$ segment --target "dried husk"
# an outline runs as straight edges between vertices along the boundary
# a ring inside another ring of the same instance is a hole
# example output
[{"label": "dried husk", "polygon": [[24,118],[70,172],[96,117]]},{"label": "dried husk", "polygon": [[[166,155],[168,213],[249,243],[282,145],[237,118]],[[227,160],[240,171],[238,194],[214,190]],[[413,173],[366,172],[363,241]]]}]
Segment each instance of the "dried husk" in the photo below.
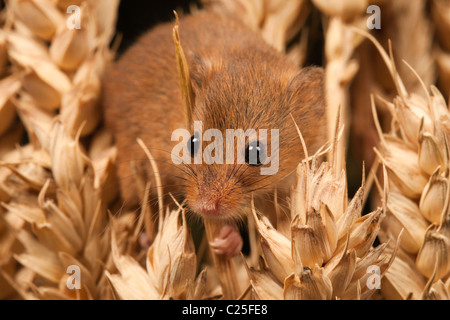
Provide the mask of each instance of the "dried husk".
[{"label": "dried husk", "polygon": [[427,182],[427,178],[422,172],[418,163],[418,155],[416,151],[397,138],[385,137],[383,145],[384,149],[381,157],[383,162],[387,167],[391,182],[404,194],[411,199],[416,199],[420,197],[421,193]]},{"label": "dried husk", "polygon": [[96,55],[89,57],[78,70],[74,77],[72,90],[68,91],[62,98],[61,111],[61,119],[67,126],[70,134],[75,135],[81,129],[80,136],[85,136],[92,133],[95,130],[101,119],[101,111],[99,106],[101,90],[100,72],[98,62],[102,58],[98,57],[102,54],[100,50]]},{"label": "dried husk", "polygon": [[72,88],[72,84],[68,76],[60,70],[52,62],[12,51],[9,53],[14,61],[24,69],[21,81],[22,81],[23,88],[33,99],[36,104],[45,109],[51,111],[56,110],[60,105],[62,96]]},{"label": "dried husk", "polygon": [[416,264],[419,271],[429,279],[433,276],[437,279],[441,279],[449,273],[450,269],[450,241],[448,237],[436,230],[436,226],[432,224],[428,229],[422,246],[417,255]]},{"label": "dried husk", "polygon": [[437,171],[431,176],[429,181],[423,190],[419,205],[420,210],[423,216],[432,223],[439,224],[441,220],[442,213],[444,209],[445,205],[448,183],[448,179],[443,177],[439,175],[439,170],[435,170]]},{"label": "dried husk", "polygon": [[44,40],[51,40],[53,37],[59,25],[64,24],[65,22],[63,14],[48,0],[18,0],[16,1],[11,1],[12,8],[17,18],[21,20],[27,27],[33,33]]},{"label": "dried husk", "polygon": [[261,233],[261,247],[267,262],[269,268],[280,283],[282,283],[286,277],[294,270],[294,265],[291,256],[291,244],[289,239],[272,227],[268,219],[264,216],[260,218],[255,217],[256,227]]},{"label": "dried husk", "polygon": [[[384,252],[385,244],[374,249],[372,245],[380,227],[380,223],[384,214],[381,208],[361,218],[364,186],[359,190],[350,202],[341,198],[346,198],[346,192],[339,193],[340,199],[335,195],[342,185],[346,185],[346,179],[340,175],[336,177],[336,168],[327,163],[322,163],[319,168],[315,168],[315,159],[311,168],[306,161],[299,164],[297,186],[292,192],[291,213],[293,217],[291,221],[291,234],[289,239],[274,229],[266,218],[257,216],[254,211],[254,217],[261,240],[262,251],[268,267],[260,266],[259,270],[252,268],[247,268],[254,294],[258,297],[268,297],[272,293],[264,291],[272,288],[276,293],[283,289],[283,299],[368,299],[375,291],[365,285],[371,274],[366,273],[368,266],[375,266],[384,272],[392,261]],[[270,284],[261,284],[262,279],[266,279]],[[380,270],[380,278],[384,274]]]},{"label": "dried husk", "polygon": [[[196,256],[191,236],[185,222],[181,225],[179,219],[180,211],[171,211],[165,218],[152,245],[147,251],[146,270],[139,265],[132,257],[125,255],[120,255],[117,248],[117,244],[114,233],[112,237],[113,260],[120,274],[114,274],[106,273],[115,291],[121,299],[198,299],[203,298],[206,282],[206,275],[203,271],[196,280]],[[195,288],[190,287],[195,284]]]},{"label": "dried husk", "polygon": [[425,277],[418,271],[415,265],[415,261],[408,255],[400,249],[397,255],[382,281],[382,292],[384,297],[389,300],[420,299],[424,286],[425,288],[426,281]]},{"label": "dried husk", "polygon": [[[285,52],[290,59],[298,65],[302,65],[306,58],[308,30],[304,26],[311,10],[309,2],[304,0],[296,1],[268,0],[238,0],[226,1],[222,0],[218,1],[204,0],[202,2],[206,7],[220,12],[227,11],[239,19],[250,28],[261,35],[265,41],[281,52]],[[296,45],[289,46],[291,41],[301,33],[302,34],[300,42]]]},{"label": "dried husk", "polygon": [[422,170],[426,172],[427,174],[432,175],[438,167],[443,168],[444,166],[444,157],[442,153],[442,149],[439,148],[439,144],[435,137],[428,133],[424,133],[422,130],[419,137],[419,164]]},{"label": "dried husk", "polygon": [[90,12],[86,3],[84,3],[80,8],[82,11],[81,19],[80,23],[83,27],[79,29],[76,28],[70,29],[64,24],[60,25],[52,42],[49,50],[50,56],[55,63],[63,70],[70,71],[77,69],[82,62],[87,58],[89,54],[95,46],[94,41],[97,32],[93,16]]}]

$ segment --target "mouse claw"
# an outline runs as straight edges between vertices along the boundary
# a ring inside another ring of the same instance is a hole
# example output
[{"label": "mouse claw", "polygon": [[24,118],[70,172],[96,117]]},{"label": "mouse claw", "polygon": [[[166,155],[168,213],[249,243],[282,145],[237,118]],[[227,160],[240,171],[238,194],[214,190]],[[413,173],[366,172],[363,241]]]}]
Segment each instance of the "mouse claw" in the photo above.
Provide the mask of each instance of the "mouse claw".
[{"label": "mouse claw", "polygon": [[231,258],[238,254],[241,250],[243,246],[243,241],[241,236],[239,232],[233,227],[229,225],[226,225],[221,229],[219,237],[214,238],[214,241],[210,242],[210,245],[214,252],[219,255],[224,255]]}]

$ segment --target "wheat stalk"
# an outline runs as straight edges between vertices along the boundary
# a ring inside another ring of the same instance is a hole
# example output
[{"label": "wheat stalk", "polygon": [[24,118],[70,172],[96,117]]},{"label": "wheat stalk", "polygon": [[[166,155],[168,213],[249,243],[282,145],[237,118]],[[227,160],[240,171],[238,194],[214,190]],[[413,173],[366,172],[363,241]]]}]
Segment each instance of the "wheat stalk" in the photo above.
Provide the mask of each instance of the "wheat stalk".
[{"label": "wheat stalk", "polygon": [[[12,295],[26,299],[101,299],[113,297],[103,272],[104,268],[113,268],[110,252],[110,239],[106,217],[106,203],[116,197],[117,189],[113,187],[115,150],[101,130],[94,136],[92,145],[87,151],[81,146],[80,137],[93,133],[99,122],[100,78],[112,57],[108,45],[113,33],[118,1],[86,1],[70,2],[47,0],[12,0],[6,2],[0,34],[1,98],[0,104],[1,154],[0,162],[1,226],[5,241],[0,241],[3,254],[0,264],[1,282],[8,283],[0,288],[0,296]],[[78,4],[82,10],[81,29],[67,27],[67,5]],[[71,290],[67,285],[70,275],[67,271],[68,266],[77,266],[82,274],[81,289]],[[24,127],[30,142],[17,148]],[[120,219],[116,224],[123,227],[133,220]],[[5,58],[12,67],[5,69]],[[15,121],[16,113],[20,119],[19,125]]]},{"label": "wheat stalk", "polygon": [[448,299],[449,287],[448,274],[450,270],[449,255],[450,251],[449,226],[449,176],[448,164],[449,112],[444,99],[438,89],[432,85],[430,92],[417,73],[407,64],[422,86],[425,99],[416,94],[408,92],[397,72],[392,54],[390,58],[373,37],[368,36],[376,45],[384,59],[398,90],[398,96],[391,101],[381,100],[392,115],[393,120],[390,133],[383,133],[378,123],[373,98],[372,106],[381,144],[380,150],[374,149],[386,167],[389,179],[389,193],[383,195],[383,200],[387,205],[387,220],[382,226],[380,236],[384,241],[397,236],[403,228],[404,236],[400,244],[400,253],[385,276],[383,284],[383,294],[390,299]]}]

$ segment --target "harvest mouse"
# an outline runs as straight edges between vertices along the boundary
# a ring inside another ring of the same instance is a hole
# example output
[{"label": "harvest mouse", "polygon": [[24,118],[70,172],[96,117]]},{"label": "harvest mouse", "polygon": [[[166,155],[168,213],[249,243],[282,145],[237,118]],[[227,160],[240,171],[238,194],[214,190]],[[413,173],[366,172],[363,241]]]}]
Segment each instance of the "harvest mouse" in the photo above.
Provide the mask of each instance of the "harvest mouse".
[{"label": "harvest mouse", "polygon": [[[256,198],[272,193],[275,187],[289,194],[289,179],[304,155],[294,121],[300,128],[309,152],[313,152],[324,143],[325,135],[325,108],[323,70],[317,67],[299,68],[239,21],[229,15],[202,11],[193,15],[187,15],[180,20],[180,39],[187,59],[195,101],[192,116],[193,121],[201,125],[202,134],[210,128],[222,133],[225,141],[227,129],[253,129],[257,132],[276,130],[279,134],[276,149],[269,145],[273,137],[260,142],[258,134],[246,137],[245,144],[235,144],[234,155],[228,159],[236,159],[241,155],[242,163],[206,163],[174,163],[173,150],[178,143],[185,144],[188,158],[194,159],[198,153],[206,152],[209,144],[193,126],[186,128],[172,33],[173,23],[162,24],[145,33],[111,68],[104,80],[103,105],[107,126],[113,131],[118,150],[117,166],[122,196],[127,205],[136,205],[141,198],[136,185],[136,177],[154,181],[148,161],[136,139],[141,138],[157,161],[165,195],[171,193],[179,199],[185,200],[189,209],[204,218],[233,220],[248,212],[252,195]],[[233,223],[225,225],[212,246],[217,253],[233,256],[241,250],[242,240]],[[190,133],[187,141],[172,141],[173,133],[178,129],[185,129]],[[271,174],[262,174],[260,170],[271,165],[277,169]],[[223,158],[227,156],[227,142],[223,141]],[[270,164],[263,162],[269,158],[277,162]]]}]

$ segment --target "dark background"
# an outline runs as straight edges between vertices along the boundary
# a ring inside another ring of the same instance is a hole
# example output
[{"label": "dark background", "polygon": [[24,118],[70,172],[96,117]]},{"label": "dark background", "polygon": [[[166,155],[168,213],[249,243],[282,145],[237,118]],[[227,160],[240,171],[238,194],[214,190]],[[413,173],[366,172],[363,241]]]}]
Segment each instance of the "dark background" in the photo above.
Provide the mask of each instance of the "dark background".
[{"label": "dark background", "polygon": [[119,55],[135,41],[138,36],[158,23],[174,20],[173,10],[177,10],[178,14],[190,12],[190,7],[195,6],[200,7],[200,0],[122,0],[120,4],[117,25],[117,33],[122,35],[122,37],[119,49]]}]

